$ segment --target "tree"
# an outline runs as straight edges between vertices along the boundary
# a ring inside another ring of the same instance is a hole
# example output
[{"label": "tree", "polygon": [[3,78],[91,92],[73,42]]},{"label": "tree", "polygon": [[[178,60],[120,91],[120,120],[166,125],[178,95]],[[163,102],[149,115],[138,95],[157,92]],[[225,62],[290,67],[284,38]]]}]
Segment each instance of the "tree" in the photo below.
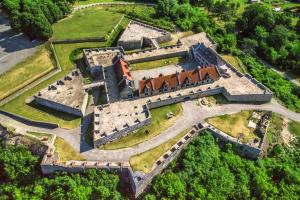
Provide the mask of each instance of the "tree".
[{"label": "tree", "polygon": [[277,25],[273,30],[268,39],[269,41],[270,46],[271,46],[278,50],[289,41],[290,33],[290,32],[287,28],[282,25]]},{"label": "tree", "polygon": [[258,46],[258,44],[256,40],[247,38],[244,38],[242,42],[242,48],[246,53],[255,54],[255,50]]},{"label": "tree", "polygon": [[1,172],[9,181],[23,180],[26,176],[30,175],[38,161],[38,158],[35,156],[24,147],[22,146],[19,146],[15,147],[11,147],[7,149],[3,150],[0,151],[0,165],[2,169],[3,167],[3,172],[1,169],[0,175],[1,177]]},{"label": "tree", "polygon": [[185,186],[177,175],[171,172],[167,172],[164,176],[158,176],[154,183],[153,188],[156,197],[160,199],[164,197],[166,198],[175,199],[184,199],[185,193]]}]

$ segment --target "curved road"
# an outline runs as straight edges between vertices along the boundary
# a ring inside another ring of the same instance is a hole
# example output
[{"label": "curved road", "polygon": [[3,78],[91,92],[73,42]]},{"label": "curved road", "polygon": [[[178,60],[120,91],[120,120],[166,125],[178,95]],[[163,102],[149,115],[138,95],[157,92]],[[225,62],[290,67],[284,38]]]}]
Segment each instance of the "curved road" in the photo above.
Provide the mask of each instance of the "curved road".
[{"label": "curved road", "polygon": [[[211,107],[197,106],[195,101],[189,101],[182,103],[183,107],[183,115],[178,119],[174,125],[159,135],[147,141],[133,147],[116,150],[111,150],[87,149],[80,153],[88,160],[111,161],[128,161],[131,156],[138,154],[153,148],[165,142],[174,137],[186,129],[190,128],[195,124],[202,122],[207,118],[224,114],[230,114],[238,112],[242,110],[267,110],[275,112],[295,121],[300,122],[300,114],[289,110],[278,103],[274,99],[269,103],[261,104],[257,105],[253,104],[224,104]],[[81,135],[81,129],[80,127],[70,130],[58,128],[52,129],[40,128],[26,125],[0,114],[0,123],[13,127],[15,127],[17,132],[24,133],[27,131],[44,132],[56,135],[63,138],[79,152],[81,151],[83,145],[85,147],[89,146],[85,143],[83,135]]]}]

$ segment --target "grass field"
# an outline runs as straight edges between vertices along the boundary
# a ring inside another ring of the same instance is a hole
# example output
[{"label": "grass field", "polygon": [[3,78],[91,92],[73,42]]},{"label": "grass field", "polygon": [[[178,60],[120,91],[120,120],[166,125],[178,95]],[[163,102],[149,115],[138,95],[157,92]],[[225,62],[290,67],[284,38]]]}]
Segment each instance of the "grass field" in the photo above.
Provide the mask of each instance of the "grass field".
[{"label": "grass field", "polygon": [[65,162],[69,160],[76,160],[80,161],[85,160],[79,153],[74,150],[72,146],[67,143],[66,141],[61,138],[57,137],[54,144],[56,148],[55,151],[59,154],[60,162]]},{"label": "grass field", "polygon": [[18,64],[12,69],[5,73],[0,75],[0,100],[10,95],[41,77],[46,74],[55,69],[55,65],[52,61],[48,51],[46,45],[41,45],[35,53],[24,61]]},{"label": "grass field", "polygon": [[278,143],[281,143],[281,133],[283,129],[283,118],[278,114],[274,113],[273,112],[272,117],[268,130],[267,137],[267,141],[270,145]]},{"label": "grass field", "polygon": [[52,39],[76,39],[80,38],[99,37],[105,37],[114,27],[118,23],[123,14],[110,12],[100,7],[95,7],[93,8],[89,8],[82,10],[76,12],[67,18],[62,20],[57,23],[53,24],[53,35]]},{"label": "grass field", "polygon": [[188,133],[189,130],[186,130],[182,132],[175,137],[160,145],[152,149],[142,153],[134,156],[130,158],[130,164],[134,172],[135,171],[142,171],[145,173],[149,173],[154,163],[167,151],[180,139],[187,133]]},{"label": "grass field", "polygon": [[[70,57],[69,57],[72,51],[79,48],[89,48],[100,47],[104,47],[105,44],[104,43],[96,42],[89,42],[85,43],[80,43],[62,44],[55,44],[54,47],[58,58],[61,66],[63,66],[69,68],[73,68],[74,64],[70,59]],[[82,53],[78,58],[79,60],[82,56]]]},{"label": "grass field", "polygon": [[138,70],[146,70],[150,69],[157,68],[168,65],[173,65],[177,64],[181,62],[183,62],[184,59],[181,57],[174,57],[172,58],[163,59],[152,61],[144,62],[133,64],[130,65],[130,69],[133,71]]},{"label": "grass field", "polygon": [[300,137],[300,123],[293,121],[292,120],[289,124],[289,129],[290,133],[294,135],[299,141]]},{"label": "grass field", "polygon": [[222,115],[220,116],[207,119],[207,122],[219,129],[227,134],[232,136],[233,137],[237,138],[242,136],[241,141],[246,142],[250,139],[256,138],[257,137],[254,132],[256,130],[253,128],[249,128],[248,125],[248,120],[251,116],[252,115],[252,111],[242,111],[240,112],[235,114],[229,115]]},{"label": "grass field", "polygon": [[[71,71],[74,67],[69,58],[69,53],[73,50],[79,47],[86,45],[85,43],[79,43],[77,44],[59,45],[59,48],[55,47],[59,61],[61,64],[62,71],[43,82],[31,89],[25,92],[11,101],[1,107],[0,109],[20,115],[33,120],[54,123],[58,124],[61,128],[74,128],[80,125],[80,117],[73,116],[60,112],[55,111],[38,105],[34,103],[30,105],[25,103],[26,99],[32,96],[36,93],[50,84],[61,78]],[[98,42],[94,45],[101,46]],[[92,44],[88,44],[89,47]]]},{"label": "grass field", "polygon": [[[119,149],[133,146],[148,140],[156,136],[173,125],[178,117],[181,116],[182,112],[182,108],[181,104],[174,104],[166,106],[150,110],[152,115],[151,124],[148,125],[140,129],[136,132],[129,135],[118,140],[105,145],[101,148],[108,150],[113,149]],[[170,111],[174,113],[174,117],[170,119],[167,119],[166,114]]]},{"label": "grass field", "polygon": [[231,55],[222,55],[223,58],[232,65],[239,71],[242,73],[247,73],[247,69],[239,58]]},{"label": "grass field", "polygon": [[48,138],[48,139],[52,137],[53,135],[45,133],[36,132],[32,132],[28,131],[27,134],[32,135],[40,139],[47,138]]}]

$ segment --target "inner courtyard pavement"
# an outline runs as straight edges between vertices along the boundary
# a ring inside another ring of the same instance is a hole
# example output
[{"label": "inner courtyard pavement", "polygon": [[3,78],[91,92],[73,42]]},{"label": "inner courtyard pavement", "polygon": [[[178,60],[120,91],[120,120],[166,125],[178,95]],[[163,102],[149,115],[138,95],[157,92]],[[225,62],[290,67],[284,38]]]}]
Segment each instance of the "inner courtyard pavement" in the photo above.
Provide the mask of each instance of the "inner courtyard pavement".
[{"label": "inner courtyard pavement", "polygon": [[96,161],[128,161],[131,156],[147,151],[165,142],[174,137],[183,131],[190,128],[197,123],[203,123],[206,118],[217,116],[219,115],[236,113],[242,110],[266,110],[275,112],[295,121],[300,122],[300,113],[296,113],[282,106],[273,98],[271,102],[263,104],[221,104],[210,107],[196,105],[197,100],[182,102],[183,111],[182,115],[175,123],[175,124],[157,136],[147,141],[132,147],[114,150],[102,150],[89,148],[85,141],[84,136],[85,133],[81,127],[69,130],[60,128],[50,129],[35,127],[26,125],[4,115],[0,114],[0,122],[1,124],[16,128],[16,132],[24,134],[27,131],[42,132],[56,135],[62,138],[72,146],[76,150],[82,154],[87,160]]}]

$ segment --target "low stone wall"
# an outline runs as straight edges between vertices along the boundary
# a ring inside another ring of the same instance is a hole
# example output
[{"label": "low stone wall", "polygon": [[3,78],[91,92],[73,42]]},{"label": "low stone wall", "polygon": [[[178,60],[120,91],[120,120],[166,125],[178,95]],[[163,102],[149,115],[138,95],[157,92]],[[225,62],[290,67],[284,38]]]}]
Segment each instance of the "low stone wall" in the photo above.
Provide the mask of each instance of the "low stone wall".
[{"label": "low stone wall", "polygon": [[146,189],[150,184],[155,176],[161,173],[169,164],[172,161],[179,156],[182,150],[197,136],[201,133],[204,128],[200,129],[196,126],[192,129],[184,136],[163,155],[154,165],[151,172],[143,176],[141,172],[135,172],[133,176],[134,176],[135,188],[135,198],[136,198],[146,190]]},{"label": "low stone wall", "polygon": [[49,40],[54,44],[64,44],[77,43],[92,42],[104,42],[106,41],[105,37],[95,37],[91,38],[84,38],[72,39],[56,40]]},{"label": "low stone wall", "polygon": [[23,123],[30,126],[34,126],[43,128],[54,129],[60,127],[56,124],[46,122],[34,121],[30,119],[20,116],[16,114],[11,113],[6,111],[0,110],[0,114],[4,115],[11,118],[15,120]]},{"label": "low stone wall", "polygon": [[78,116],[83,116],[83,112],[80,108],[78,109],[67,106],[56,102],[47,100],[48,99],[40,98],[37,94],[35,97],[36,102],[41,105],[48,107],[55,110],[67,113]]},{"label": "low stone wall", "polygon": [[[240,154],[249,158],[253,159],[257,159],[260,154],[261,150],[262,150],[263,142],[259,142],[261,143],[257,146],[259,147],[251,146],[249,144],[245,144],[240,141],[240,140],[230,136],[215,127],[211,125],[208,125],[207,127],[215,137],[225,142],[229,142],[237,146]],[[260,140],[263,141],[264,141],[264,139]]]},{"label": "low stone wall", "polygon": [[118,41],[117,44],[118,46],[122,46],[124,49],[128,50],[137,49],[141,49],[143,45],[143,40],[132,40],[130,41]]},{"label": "low stone wall", "polygon": [[165,99],[159,99],[156,101],[147,102],[149,109],[160,107],[176,103],[183,102],[183,101],[195,99],[203,97],[208,96],[214,95],[222,93],[224,89],[223,87],[219,87],[219,88],[210,89],[203,91],[198,91],[194,93],[191,93],[187,95],[178,96]]},{"label": "low stone wall", "polygon": [[[130,64],[138,63],[143,62],[152,61],[156,60],[169,58],[181,56],[185,56],[188,55],[188,51],[182,48],[183,49],[178,49],[180,50],[176,52],[172,52],[164,54],[155,55],[155,53],[153,53],[153,56],[143,57],[139,57],[127,59]],[[179,45],[175,45],[173,46],[165,47],[159,49],[176,48],[180,48],[180,46]],[[155,51],[155,49],[150,49],[152,50],[146,50],[134,53],[137,54],[147,52]]]},{"label": "low stone wall", "polygon": [[147,125],[151,123],[151,116],[149,117],[143,121],[136,123],[128,127],[121,130],[116,131],[112,133],[109,133],[108,136],[105,137],[94,141],[94,146],[97,147],[98,147],[107,143],[109,143],[113,141],[121,138],[126,136],[136,130],[142,128],[142,127]]}]

